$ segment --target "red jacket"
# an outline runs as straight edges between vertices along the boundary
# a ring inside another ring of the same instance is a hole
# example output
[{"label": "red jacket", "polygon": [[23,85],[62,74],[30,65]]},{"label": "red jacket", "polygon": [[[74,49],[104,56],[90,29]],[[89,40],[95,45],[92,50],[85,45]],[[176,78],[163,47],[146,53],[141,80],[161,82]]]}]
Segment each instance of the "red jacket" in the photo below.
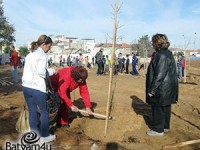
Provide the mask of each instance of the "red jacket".
[{"label": "red jacket", "polygon": [[185,68],[186,66],[186,61],[184,57],[182,60],[182,68]]},{"label": "red jacket", "polygon": [[15,51],[14,50],[11,54],[10,59],[10,66],[18,66],[18,53]]},{"label": "red jacket", "polygon": [[77,84],[71,76],[71,70],[75,67],[73,66],[74,67],[64,68],[60,70],[59,70],[57,74],[50,77],[51,79],[52,85],[54,89],[54,90],[58,92],[61,98],[68,106],[69,107],[71,107],[73,104],[70,97],[70,92],[71,92],[78,87],[79,87],[79,91],[81,96],[82,97],[86,108],[90,108],[91,107],[90,98],[87,85],[86,82],[85,82],[81,84]]}]

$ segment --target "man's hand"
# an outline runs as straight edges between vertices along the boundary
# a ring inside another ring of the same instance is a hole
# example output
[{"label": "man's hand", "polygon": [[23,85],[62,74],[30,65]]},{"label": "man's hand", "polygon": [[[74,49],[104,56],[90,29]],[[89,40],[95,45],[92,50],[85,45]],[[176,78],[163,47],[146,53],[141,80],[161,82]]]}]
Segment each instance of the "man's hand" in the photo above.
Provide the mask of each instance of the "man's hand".
[{"label": "man's hand", "polygon": [[86,109],[88,113],[88,115],[93,115],[93,113],[91,109],[90,108],[86,108]]},{"label": "man's hand", "polygon": [[80,110],[75,106],[73,105],[70,107],[73,112],[78,112]]}]

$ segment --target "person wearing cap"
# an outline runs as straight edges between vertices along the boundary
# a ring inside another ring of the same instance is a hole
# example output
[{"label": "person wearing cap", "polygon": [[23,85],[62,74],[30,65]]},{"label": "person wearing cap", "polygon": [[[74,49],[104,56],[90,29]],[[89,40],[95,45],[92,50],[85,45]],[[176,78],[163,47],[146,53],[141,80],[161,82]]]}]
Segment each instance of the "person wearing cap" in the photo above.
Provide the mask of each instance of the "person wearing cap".
[{"label": "person wearing cap", "polygon": [[68,128],[69,127],[68,118],[68,108],[69,108],[74,112],[78,112],[79,110],[72,102],[71,100],[70,93],[74,90],[79,87],[79,91],[89,115],[92,114],[91,107],[90,98],[86,81],[88,74],[87,70],[82,66],[75,66],[77,67],[72,66],[68,68],[64,68],[60,70],[59,70],[57,74],[53,76],[51,76],[51,79],[52,85],[55,91],[57,91],[61,99],[61,105],[58,111],[58,116],[57,125],[64,128]]}]

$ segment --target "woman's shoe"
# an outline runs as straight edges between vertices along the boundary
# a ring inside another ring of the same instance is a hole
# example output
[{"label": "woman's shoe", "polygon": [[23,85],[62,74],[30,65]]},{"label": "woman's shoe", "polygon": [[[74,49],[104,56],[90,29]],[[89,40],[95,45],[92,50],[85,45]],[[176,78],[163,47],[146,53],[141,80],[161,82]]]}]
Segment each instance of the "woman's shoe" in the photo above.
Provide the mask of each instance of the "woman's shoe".
[{"label": "woman's shoe", "polygon": [[161,133],[151,130],[147,132],[147,135],[150,136],[164,136],[164,133],[162,131]]},{"label": "woman's shoe", "polygon": [[57,124],[57,127],[60,128],[69,128],[71,126],[68,124],[62,124],[64,125],[60,124]]},{"label": "woman's shoe", "polygon": [[66,125],[61,125],[61,128],[69,128],[71,126],[68,124],[64,124]]},{"label": "woman's shoe", "polygon": [[166,133],[170,131],[170,129],[164,129],[164,133]]},{"label": "woman's shoe", "polygon": [[51,135],[51,133],[49,136],[45,137],[40,137],[40,143],[46,143],[56,140],[56,136],[55,135]]}]

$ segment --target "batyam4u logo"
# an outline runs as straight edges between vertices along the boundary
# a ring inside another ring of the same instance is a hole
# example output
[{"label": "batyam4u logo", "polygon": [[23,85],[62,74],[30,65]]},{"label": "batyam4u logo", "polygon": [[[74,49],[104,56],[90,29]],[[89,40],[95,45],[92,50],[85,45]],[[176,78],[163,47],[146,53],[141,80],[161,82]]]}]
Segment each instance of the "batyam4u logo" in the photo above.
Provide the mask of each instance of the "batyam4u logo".
[{"label": "batyam4u logo", "polygon": [[19,141],[17,142],[6,142],[5,145],[5,150],[53,150],[53,149],[52,145],[44,143],[41,143],[40,140],[40,136],[35,132],[28,132],[24,134],[23,134]]}]

